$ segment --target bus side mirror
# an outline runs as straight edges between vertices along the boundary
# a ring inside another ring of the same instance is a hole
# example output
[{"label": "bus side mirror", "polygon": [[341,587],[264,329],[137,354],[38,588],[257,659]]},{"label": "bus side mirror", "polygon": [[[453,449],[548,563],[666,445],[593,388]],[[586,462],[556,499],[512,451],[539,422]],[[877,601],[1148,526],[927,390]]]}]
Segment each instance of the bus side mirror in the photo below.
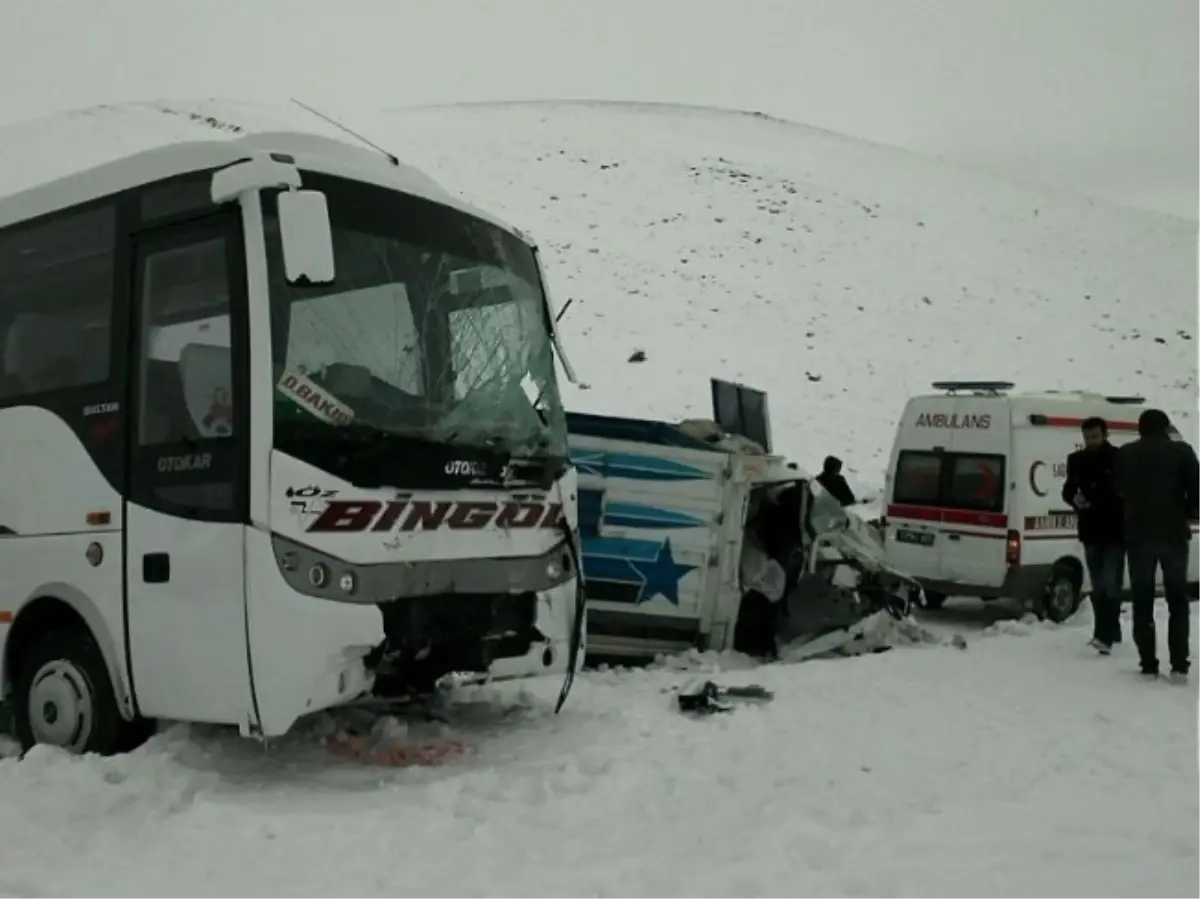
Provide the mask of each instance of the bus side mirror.
[{"label": "bus side mirror", "polygon": [[290,188],[279,193],[277,199],[278,216],[286,280],[291,284],[328,284],[334,282],[335,272],[332,230],[326,197],[321,191]]}]

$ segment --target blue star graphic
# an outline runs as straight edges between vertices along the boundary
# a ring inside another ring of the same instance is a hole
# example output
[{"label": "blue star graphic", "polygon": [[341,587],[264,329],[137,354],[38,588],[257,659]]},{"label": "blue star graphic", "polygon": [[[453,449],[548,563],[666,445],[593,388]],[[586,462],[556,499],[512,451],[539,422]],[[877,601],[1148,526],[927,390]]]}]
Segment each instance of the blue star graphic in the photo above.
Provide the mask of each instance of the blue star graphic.
[{"label": "blue star graphic", "polygon": [[642,579],[643,583],[638,602],[645,602],[659,595],[675,605],[679,605],[679,582],[682,577],[698,567],[676,563],[672,553],[669,539],[664,541],[655,558],[651,561],[630,559],[628,563]]}]

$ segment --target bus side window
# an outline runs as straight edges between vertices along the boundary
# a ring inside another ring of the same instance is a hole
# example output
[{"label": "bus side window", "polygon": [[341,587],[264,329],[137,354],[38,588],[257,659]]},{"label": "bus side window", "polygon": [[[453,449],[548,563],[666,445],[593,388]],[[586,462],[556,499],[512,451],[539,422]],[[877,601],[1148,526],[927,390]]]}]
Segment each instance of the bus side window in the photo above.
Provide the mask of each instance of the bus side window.
[{"label": "bus side window", "polygon": [[67,316],[36,313],[22,313],[14,318],[6,336],[5,357],[6,373],[20,384],[23,393],[36,394],[77,385],[81,382],[82,368],[80,354],[83,350],[83,330]]},{"label": "bus side window", "polygon": [[115,206],[102,205],[0,230],[0,323],[7,324],[0,333],[0,402],[11,402],[53,391],[101,384],[109,379],[111,366],[109,338],[114,294],[115,248]]}]

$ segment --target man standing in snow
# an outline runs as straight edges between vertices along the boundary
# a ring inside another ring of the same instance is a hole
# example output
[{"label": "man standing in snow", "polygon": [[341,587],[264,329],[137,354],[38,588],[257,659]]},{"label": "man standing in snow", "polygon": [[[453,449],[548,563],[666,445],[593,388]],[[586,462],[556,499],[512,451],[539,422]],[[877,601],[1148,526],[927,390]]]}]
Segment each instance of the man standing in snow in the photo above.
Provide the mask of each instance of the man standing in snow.
[{"label": "man standing in snow", "polygon": [[1108,440],[1108,426],[1102,418],[1094,417],[1085,420],[1081,425],[1084,447],[1068,456],[1066,478],[1062,492],[1062,500],[1076,512],[1078,536],[1083,546],[1092,588],[1091,595],[1094,623],[1091,645],[1103,655],[1111,654],[1113,644],[1121,642],[1120,608],[1125,564],[1124,513],[1115,483],[1118,451]]},{"label": "man standing in snow", "polygon": [[1187,592],[1187,570],[1191,530],[1189,520],[1196,517],[1200,499],[1200,464],[1192,447],[1182,440],[1171,440],[1169,418],[1160,409],[1146,409],[1138,419],[1139,439],[1122,447],[1118,453],[1117,486],[1125,507],[1125,528],[1133,603],[1133,631],[1143,674],[1157,678],[1159,670],[1154,612],[1156,571],[1160,566],[1168,612],[1168,646],[1173,680],[1185,681],[1189,667],[1189,604]]},{"label": "man standing in snow", "polygon": [[841,503],[842,507],[854,505],[857,501],[845,478],[841,473],[843,464],[841,460],[833,456],[827,456],[824,461],[822,473],[815,478],[816,482],[827,492]]}]

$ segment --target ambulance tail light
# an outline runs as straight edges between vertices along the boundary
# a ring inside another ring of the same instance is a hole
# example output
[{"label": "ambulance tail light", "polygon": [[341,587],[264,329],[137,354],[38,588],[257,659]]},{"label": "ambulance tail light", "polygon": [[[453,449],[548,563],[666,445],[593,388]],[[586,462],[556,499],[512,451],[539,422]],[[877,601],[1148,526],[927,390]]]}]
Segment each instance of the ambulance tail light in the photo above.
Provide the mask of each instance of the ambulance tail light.
[{"label": "ambulance tail light", "polygon": [[1019,531],[1015,530],[1008,530],[1006,539],[1005,562],[1008,567],[1015,567],[1019,566],[1021,558],[1021,535]]}]

